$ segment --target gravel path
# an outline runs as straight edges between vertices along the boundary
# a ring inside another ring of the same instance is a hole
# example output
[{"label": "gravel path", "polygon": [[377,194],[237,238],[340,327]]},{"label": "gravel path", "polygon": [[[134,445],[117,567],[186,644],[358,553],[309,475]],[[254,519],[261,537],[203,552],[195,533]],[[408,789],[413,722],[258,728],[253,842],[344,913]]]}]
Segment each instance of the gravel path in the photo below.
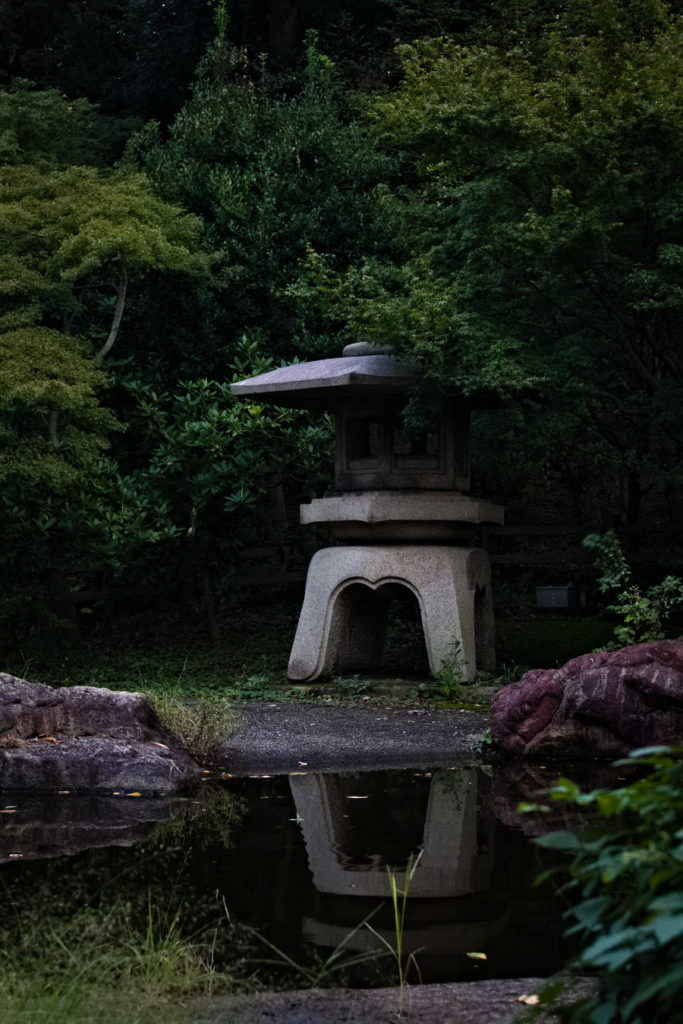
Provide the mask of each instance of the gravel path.
[{"label": "gravel path", "polygon": [[377,769],[469,761],[477,757],[481,736],[488,724],[486,713],[469,711],[383,708],[371,705],[333,706],[276,702],[255,702],[238,707],[239,723],[235,732],[221,749],[220,757],[233,773],[278,772],[298,771],[304,766],[309,770]]},{"label": "gravel path", "polygon": [[[523,1001],[543,988],[545,982],[540,979],[510,979],[450,984],[431,984],[406,988],[402,994],[397,988],[369,990],[315,990],[234,997],[218,997],[190,1007],[193,1024],[514,1024],[528,1018],[529,1004]],[[562,1002],[584,997],[592,990],[592,983],[583,979],[572,981]],[[558,1024],[558,1017],[553,1014],[543,1014],[538,1024]]]}]

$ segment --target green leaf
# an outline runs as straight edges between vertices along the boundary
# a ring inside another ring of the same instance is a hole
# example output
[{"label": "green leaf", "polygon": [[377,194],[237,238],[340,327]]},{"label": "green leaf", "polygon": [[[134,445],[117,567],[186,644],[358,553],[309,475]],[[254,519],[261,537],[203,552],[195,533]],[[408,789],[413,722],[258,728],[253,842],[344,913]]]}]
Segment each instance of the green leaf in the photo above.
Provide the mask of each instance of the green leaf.
[{"label": "green leaf", "polygon": [[673,940],[683,937],[683,913],[679,914],[662,915],[657,917],[650,923],[650,927],[658,942],[663,945]]},{"label": "green leaf", "polygon": [[536,844],[545,848],[566,851],[574,851],[580,849],[582,845],[581,839],[574,833],[567,831],[557,831],[546,835],[540,836],[535,839]]}]

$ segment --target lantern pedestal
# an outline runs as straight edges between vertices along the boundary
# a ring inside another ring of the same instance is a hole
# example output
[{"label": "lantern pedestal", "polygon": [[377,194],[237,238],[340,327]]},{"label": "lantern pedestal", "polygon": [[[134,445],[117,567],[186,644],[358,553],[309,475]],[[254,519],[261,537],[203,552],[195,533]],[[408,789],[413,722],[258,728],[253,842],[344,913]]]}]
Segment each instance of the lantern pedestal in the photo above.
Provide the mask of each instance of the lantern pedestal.
[{"label": "lantern pedestal", "polygon": [[[484,652],[492,650],[493,619],[489,559],[482,549],[436,545],[347,545],[322,549],[313,556],[308,572],[305,596],[288,667],[288,678],[305,682],[333,672],[371,671],[381,663],[389,603],[404,587],[416,597],[419,606],[430,668],[434,674],[457,657],[468,682],[474,678],[477,668],[486,668]],[[477,646],[482,654],[477,659]]]}]

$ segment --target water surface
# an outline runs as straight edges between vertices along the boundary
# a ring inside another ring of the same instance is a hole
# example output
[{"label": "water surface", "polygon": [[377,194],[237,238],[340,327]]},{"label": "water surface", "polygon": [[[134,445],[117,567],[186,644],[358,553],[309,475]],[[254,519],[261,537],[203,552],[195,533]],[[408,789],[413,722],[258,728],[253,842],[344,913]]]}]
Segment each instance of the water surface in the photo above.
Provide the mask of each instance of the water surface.
[{"label": "water surface", "polygon": [[[563,824],[557,817],[547,822],[518,815],[517,804],[553,777],[536,768],[433,767],[415,770],[345,773],[309,773],[209,781],[192,796],[168,801],[129,795],[97,797],[60,794],[42,798],[0,797],[0,884],[14,913],[5,913],[0,926],[6,944],[33,914],[57,922],[90,906],[101,911],[123,899],[142,922],[151,905],[176,918],[187,935],[219,922],[214,951],[220,964],[275,956],[255,932],[300,964],[320,963],[342,943],[349,954],[396,945],[396,930],[390,896],[392,879],[409,894],[403,937],[405,951],[415,955],[423,982],[550,975],[561,967],[570,950],[562,936],[565,901],[556,884],[533,885],[540,871],[549,866],[551,854],[532,845],[530,835]],[[387,984],[396,980],[390,956],[350,968],[339,980],[352,985]],[[277,970],[278,982],[296,987],[302,979]],[[271,972],[271,968],[242,965],[242,970]]]}]

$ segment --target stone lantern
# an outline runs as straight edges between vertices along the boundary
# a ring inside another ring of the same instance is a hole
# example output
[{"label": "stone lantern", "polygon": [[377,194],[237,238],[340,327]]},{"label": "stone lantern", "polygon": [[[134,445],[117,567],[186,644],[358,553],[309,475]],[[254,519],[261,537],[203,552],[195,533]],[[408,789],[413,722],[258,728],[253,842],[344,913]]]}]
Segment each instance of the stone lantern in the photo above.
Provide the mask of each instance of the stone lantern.
[{"label": "stone lantern", "polygon": [[336,419],[335,491],[300,508],[302,524],[326,524],[333,545],[316,552],[309,566],[304,601],[288,666],[289,679],[313,680],[327,673],[372,670],[381,663],[389,603],[409,590],[418,602],[430,667],[434,674],[457,658],[467,679],[472,680],[478,668],[488,670],[494,668],[493,629],[489,560],[485,552],[475,546],[479,523],[502,523],[503,509],[470,496],[469,404],[459,397],[444,395],[432,421],[419,436],[406,430],[401,415],[420,374],[386,351],[364,343],[347,345],[340,357],[286,366],[231,385],[232,394],[287,407],[334,411]]}]

